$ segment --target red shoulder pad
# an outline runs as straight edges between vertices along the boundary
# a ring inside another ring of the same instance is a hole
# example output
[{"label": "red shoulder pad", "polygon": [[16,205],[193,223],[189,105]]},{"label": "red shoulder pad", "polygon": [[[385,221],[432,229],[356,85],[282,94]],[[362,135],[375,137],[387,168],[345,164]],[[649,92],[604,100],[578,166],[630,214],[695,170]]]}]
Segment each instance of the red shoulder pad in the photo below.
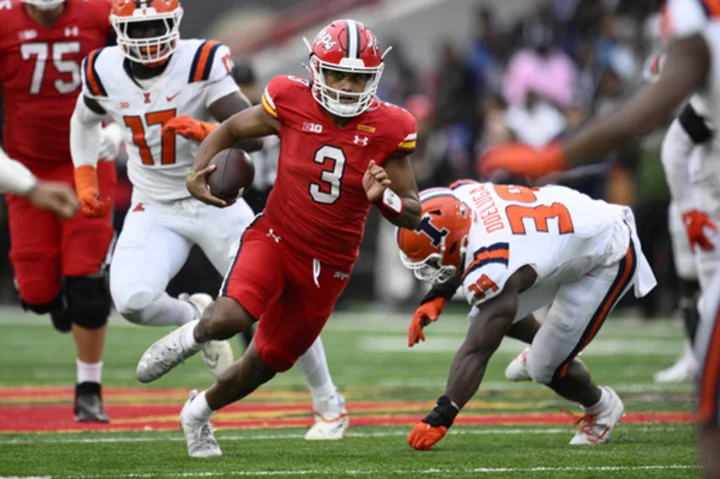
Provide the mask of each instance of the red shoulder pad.
[{"label": "red shoulder pad", "polygon": [[275,118],[282,120],[284,110],[283,106],[289,102],[297,99],[297,94],[299,89],[308,90],[310,86],[307,80],[297,77],[284,75],[273,78],[268,84],[262,96],[261,103],[266,112]]}]

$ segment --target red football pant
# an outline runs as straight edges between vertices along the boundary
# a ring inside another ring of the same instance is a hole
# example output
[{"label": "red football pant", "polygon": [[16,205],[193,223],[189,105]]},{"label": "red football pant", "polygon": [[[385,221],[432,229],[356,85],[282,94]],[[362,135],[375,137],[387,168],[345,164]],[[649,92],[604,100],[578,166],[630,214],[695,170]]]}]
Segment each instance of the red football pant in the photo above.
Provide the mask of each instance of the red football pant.
[{"label": "red football pant", "polygon": [[277,372],[289,370],[299,357],[306,352],[318,337],[348,281],[352,265],[332,266],[324,264],[304,254],[301,246],[297,247],[287,244],[281,233],[265,216],[259,216],[244,233],[233,264],[222,286],[221,295],[236,299],[250,315],[260,320],[255,334],[255,344],[261,358],[269,368]]},{"label": "red football pant", "polygon": [[[62,276],[81,277],[96,274],[104,263],[113,235],[112,218],[88,219],[79,212],[68,221],[61,221],[52,213],[38,209],[25,198],[15,195],[7,195],[11,250],[9,255],[13,268],[21,299],[27,304],[42,305],[49,303],[60,293]],[[115,163],[102,161],[97,164],[100,193],[104,197],[113,197],[117,181]],[[33,171],[41,180],[63,182],[74,185],[72,164],[47,171]]]}]

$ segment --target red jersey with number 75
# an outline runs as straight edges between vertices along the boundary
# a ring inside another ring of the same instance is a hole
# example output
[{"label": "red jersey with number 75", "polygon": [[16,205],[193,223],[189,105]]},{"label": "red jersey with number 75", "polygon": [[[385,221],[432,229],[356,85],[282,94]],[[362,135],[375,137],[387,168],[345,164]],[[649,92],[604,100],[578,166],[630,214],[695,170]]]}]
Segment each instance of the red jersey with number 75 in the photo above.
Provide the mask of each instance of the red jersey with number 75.
[{"label": "red jersey with number 75", "polygon": [[62,162],[71,163],[69,143],[70,120],[81,86],[81,66],[83,58],[92,50],[106,45],[111,28],[109,18],[111,0],[66,0],[64,11],[52,26],[48,28],[35,21],[28,15],[24,3],[19,0],[0,0],[0,84],[5,110],[3,145],[8,155],[33,169],[47,167]]},{"label": "red jersey with number 75", "polygon": [[357,257],[368,211],[371,205],[362,186],[362,178],[371,160],[382,167],[391,156],[406,156],[414,151],[416,139],[416,122],[413,116],[405,110],[392,104],[376,100],[367,111],[353,118],[342,129],[336,126],[324,108],[314,98],[307,80],[288,76],[279,76],[270,81],[262,97],[262,104],[266,112],[280,121],[280,150],[277,179],[269,197],[264,213],[276,225],[283,240],[302,253],[328,264],[343,265],[354,262]]}]

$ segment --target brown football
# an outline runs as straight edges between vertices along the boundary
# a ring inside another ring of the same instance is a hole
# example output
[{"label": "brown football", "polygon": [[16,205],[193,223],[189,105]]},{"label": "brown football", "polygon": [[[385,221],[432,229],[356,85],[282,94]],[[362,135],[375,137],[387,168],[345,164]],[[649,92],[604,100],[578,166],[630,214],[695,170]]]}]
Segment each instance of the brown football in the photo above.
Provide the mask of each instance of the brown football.
[{"label": "brown football", "polygon": [[210,162],[210,165],[215,165],[216,169],[208,175],[207,182],[213,195],[226,201],[235,199],[241,196],[249,189],[253,182],[255,173],[253,164],[249,155],[243,150],[235,148],[228,148],[217,153]]}]

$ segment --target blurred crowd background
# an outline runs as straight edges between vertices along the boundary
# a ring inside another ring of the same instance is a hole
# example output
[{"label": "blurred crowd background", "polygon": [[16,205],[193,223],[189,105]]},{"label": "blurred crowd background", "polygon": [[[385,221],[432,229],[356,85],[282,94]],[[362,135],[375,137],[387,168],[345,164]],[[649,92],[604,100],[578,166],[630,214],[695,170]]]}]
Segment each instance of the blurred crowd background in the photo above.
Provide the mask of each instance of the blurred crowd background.
[{"label": "blurred crowd background", "polygon": [[[220,0],[184,0],[185,15],[181,29],[183,37],[216,38],[230,45],[236,58],[235,77],[248,97],[256,103],[270,77],[282,73],[304,75],[301,64],[308,57],[300,39],[304,35],[311,39],[321,26],[334,18],[349,16],[365,22],[378,36],[382,47],[391,46],[378,96],[407,108],[418,120],[418,148],[412,159],[420,188],[445,185],[458,178],[479,178],[479,156],[489,145],[518,140],[538,147],[569,134],[592,117],[610,112],[641,84],[645,60],[658,48],[661,0]],[[566,184],[597,198],[629,205],[634,209],[643,248],[658,278],[659,287],[640,303],[624,304],[638,318],[649,319],[670,314],[675,308],[675,280],[667,227],[668,192],[658,154],[663,131],[586,167],[544,179],[548,182]],[[394,228],[373,212],[369,219],[360,259],[339,307],[352,308],[366,305],[385,310],[405,310],[414,306],[424,290],[400,264],[394,240]],[[201,253],[195,250],[186,266],[170,285],[171,293],[203,291],[215,294],[221,280]],[[277,140],[268,139],[266,150],[255,155],[256,185],[246,198],[256,210],[261,207],[273,181],[277,156]],[[0,303],[17,303],[9,261],[7,228],[4,205],[0,208]],[[130,188],[124,173],[124,156],[118,160],[121,183],[115,209],[115,224],[119,231],[130,202]],[[494,181],[522,183],[522,178],[499,177]]]}]

